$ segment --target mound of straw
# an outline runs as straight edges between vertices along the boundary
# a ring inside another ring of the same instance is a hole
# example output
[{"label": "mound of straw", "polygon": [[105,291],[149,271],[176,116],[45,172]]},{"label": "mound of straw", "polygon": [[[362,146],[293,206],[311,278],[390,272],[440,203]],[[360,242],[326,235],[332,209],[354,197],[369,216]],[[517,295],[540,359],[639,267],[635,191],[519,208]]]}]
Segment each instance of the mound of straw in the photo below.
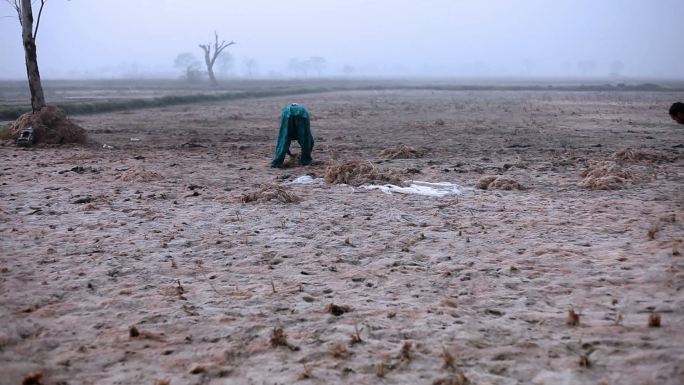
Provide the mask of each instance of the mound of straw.
[{"label": "mound of straw", "polygon": [[34,133],[35,143],[55,144],[82,143],[86,143],[86,131],[82,128],[67,118],[63,110],[53,106],[47,106],[36,112],[29,112],[22,115],[8,127],[7,132],[3,136],[9,139],[16,140],[24,128],[33,127]]},{"label": "mound of straw", "polygon": [[355,186],[359,186],[365,184],[390,184],[400,186],[406,186],[406,183],[394,172],[387,170],[380,170],[368,161],[349,160],[337,165],[328,166],[325,171],[324,178],[327,183],[334,184],[345,184]]},{"label": "mound of straw", "polygon": [[520,190],[524,189],[521,184],[511,179],[505,178],[498,176],[484,176],[477,181],[475,185],[476,188],[484,190]]},{"label": "mound of straw", "polygon": [[402,144],[397,146],[383,150],[379,155],[385,159],[407,159],[422,158],[426,151],[417,149]]},{"label": "mound of straw", "polygon": [[156,172],[148,171],[143,168],[139,169],[130,169],[123,172],[116,176],[115,179],[122,181],[129,182],[146,182],[160,180],[164,179],[162,175]]},{"label": "mound of straw", "polygon": [[297,203],[301,201],[299,197],[280,186],[274,185],[262,185],[259,190],[245,193],[240,197],[240,201],[244,203],[250,203],[252,202],[263,203],[271,201],[275,201],[283,203]]},{"label": "mound of straw", "polygon": [[626,183],[630,181],[634,178],[634,174],[625,169],[615,162],[611,161],[602,161],[591,164],[589,168],[583,171],[581,175],[582,179],[579,183],[581,187],[589,188],[595,190],[613,190],[622,189]]},{"label": "mound of straw", "polygon": [[632,148],[626,148],[616,152],[612,154],[610,158],[615,161],[619,162],[628,163],[661,163],[667,160],[664,156],[639,150]]}]

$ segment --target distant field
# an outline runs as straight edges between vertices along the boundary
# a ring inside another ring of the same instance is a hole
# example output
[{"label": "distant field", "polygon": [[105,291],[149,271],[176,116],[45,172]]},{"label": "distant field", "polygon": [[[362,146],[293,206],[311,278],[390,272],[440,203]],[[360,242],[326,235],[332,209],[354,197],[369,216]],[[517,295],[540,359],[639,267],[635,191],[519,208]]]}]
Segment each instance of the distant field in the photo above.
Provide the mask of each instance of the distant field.
[{"label": "distant field", "polygon": [[[533,91],[538,90],[585,91],[684,91],[684,81],[664,81],[654,82],[635,80],[626,81],[604,80],[539,80],[443,79],[425,80],[407,79],[383,80],[361,79],[275,80],[225,80],[217,87],[210,87],[204,83],[189,83],[181,80],[167,79],[118,79],[114,80],[48,80],[43,83],[46,98],[50,104],[58,105],[71,114],[97,113],[213,101],[349,90],[408,90],[415,89],[460,91],[475,90]],[[5,81],[0,81],[0,120],[12,120],[30,109],[28,88],[25,81]]]}]

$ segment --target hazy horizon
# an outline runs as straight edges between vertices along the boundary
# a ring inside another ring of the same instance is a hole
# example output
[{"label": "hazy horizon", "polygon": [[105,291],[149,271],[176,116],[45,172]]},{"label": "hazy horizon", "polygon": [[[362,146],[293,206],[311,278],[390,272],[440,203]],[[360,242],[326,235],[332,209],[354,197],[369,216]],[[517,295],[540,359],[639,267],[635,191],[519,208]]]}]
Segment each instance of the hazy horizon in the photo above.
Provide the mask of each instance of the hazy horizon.
[{"label": "hazy horizon", "polygon": [[[676,0],[649,1],[643,0],[608,0],[598,3],[587,0],[550,2],[541,0],[506,1],[432,0],[421,3],[383,0],[368,2],[357,0],[320,2],[303,0],[273,3],[263,0],[232,4],[215,0],[168,0],[163,2],[120,0],[100,0],[96,2],[51,0],[45,5],[37,40],[39,65],[43,79],[150,77],[180,78],[184,71],[174,66],[174,61],[180,53],[190,53],[202,62],[202,53],[197,44],[212,42],[215,29],[221,39],[237,41],[226,50],[233,58],[233,65],[214,69],[221,76],[262,78],[367,77],[460,78],[635,78],[684,79],[684,53],[677,41],[684,33],[684,2]],[[0,65],[0,79],[26,78],[20,27],[11,7],[3,1],[0,5]],[[314,66],[312,57],[324,58]]]}]

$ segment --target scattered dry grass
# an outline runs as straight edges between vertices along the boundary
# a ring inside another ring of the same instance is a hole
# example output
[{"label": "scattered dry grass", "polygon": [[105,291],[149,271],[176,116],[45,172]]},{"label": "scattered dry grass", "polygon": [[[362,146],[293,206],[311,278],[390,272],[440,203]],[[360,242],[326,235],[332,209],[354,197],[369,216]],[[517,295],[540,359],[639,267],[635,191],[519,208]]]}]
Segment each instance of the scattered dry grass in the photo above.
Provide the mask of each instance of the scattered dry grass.
[{"label": "scattered dry grass", "polygon": [[411,350],[413,346],[413,345],[412,341],[405,341],[400,351],[399,357],[401,362],[409,362],[411,359]]},{"label": "scattered dry grass", "polygon": [[272,347],[276,347],[283,346],[288,348],[293,351],[298,351],[300,347],[290,344],[287,340],[287,336],[282,328],[274,328],[271,335],[270,342]]},{"label": "scattered dry grass", "polygon": [[661,155],[647,152],[639,150],[632,148],[626,148],[616,152],[612,154],[610,158],[616,162],[631,163],[647,163],[645,164],[660,163],[666,161],[665,157]]},{"label": "scattered dry grass", "polygon": [[657,222],[651,226],[647,232],[648,239],[650,240],[654,240],[656,236],[656,235],[660,230],[660,222]]},{"label": "scattered dry grass", "polygon": [[591,362],[589,360],[588,355],[580,355],[579,362],[579,366],[585,368],[587,368],[591,366]]},{"label": "scattered dry grass", "polygon": [[459,373],[449,377],[437,379],[433,381],[432,385],[466,385],[471,383],[463,373]]},{"label": "scattered dry grass", "polygon": [[446,369],[454,369],[455,367],[455,359],[453,355],[445,348],[443,348],[442,358],[443,360],[443,368]]},{"label": "scattered dry grass", "polygon": [[424,150],[415,149],[415,148],[402,144],[397,146],[383,150],[380,154],[381,157],[385,159],[411,159],[420,158],[424,156],[425,152]]},{"label": "scattered dry grass", "polygon": [[380,378],[384,378],[385,376],[385,362],[383,361],[381,361],[377,363],[376,368],[376,376]]},{"label": "scattered dry grass", "polygon": [[386,170],[380,170],[368,161],[349,160],[337,165],[328,166],[325,171],[324,178],[327,183],[334,184],[346,184],[354,186],[359,186],[365,184],[391,184],[399,186],[406,186],[406,183],[394,172]]},{"label": "scattered dry grass", "polygon": [[260,189],[256,191],[245,193],[240,197],[240,201],[244,203],[256,202],[261,203],[269,202],[274,200],[281,203],[299,203],[302,199],[281,186],[273,185],[262,185]]},{"label": "scattered dry grass", "polygon": [[335,358],[341,359],[345,359],[351,356],[352,352],[343,344],[335,344],[331,349],[330,354]]},{"label": "scattered dry grass", "polygon": [[162,175],[158,173],[150,171],[145,170],[143,167],[139,169],[130,169],[123,172],[116,176],[115,179],[126,182],[144,182],[155,181],[164,179]]},{"label": "scattered dry grass", "polygon": [[310,367],[307,366],[306,363],[303,363],[303,372],[300,374],[299,379],[300,380],[309,379],[313,378],[313,375]]},{"label": "scattered dry grass", "polygon": [[350,345],[352,346],[359,343],[362,343],[363,341],[360,335],[360,333],[363,329],[364,328],[360,329],[359,330],[358,325],[355,325],[355,332],[352,334],[351,335]]},{"label": "scattered dry grass", "polygon": [[580,186],[594,190],[613,190],[622,189],[626,183],[634,179],[634,174],[613,161],[601,161],[592,163],[589,167],[581,173],[582,180],[580,182]]},{"label": "scattered dry grass", "polygon": [[511,179],[505,178],[498,176],[484,176],[477,181],[475,187],[479,189],[486,190],[522,190],[523,186],[517,182]]}]

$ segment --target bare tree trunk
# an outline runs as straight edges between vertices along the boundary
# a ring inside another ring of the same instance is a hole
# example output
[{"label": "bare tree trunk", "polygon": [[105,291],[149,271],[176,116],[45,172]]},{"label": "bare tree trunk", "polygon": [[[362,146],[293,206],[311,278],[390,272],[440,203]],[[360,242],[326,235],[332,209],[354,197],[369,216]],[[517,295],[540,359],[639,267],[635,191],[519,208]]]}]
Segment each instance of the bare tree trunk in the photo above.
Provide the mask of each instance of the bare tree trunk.
[{"label": "bare tree trunk", "polygon": [[33,20],[31,0],[21,0],[21,18],[22,36],[25,53],[25,59],[31,99],[32,109],[34,112],[38,111],[46,105],[45,99],[42,87],[38,65],[34,32],[33,31]]},{"label": "bare tree trunk", "polygon": [[205,61],[210,82],[212,86],[217,86],[218,84],[215,77],[213,70],[214,61],[210,56],[210,52],[207,50],[205,50]]},{"label": "bare tree trunk", "polygon": [[224,49],[232,45],[236,44],[233,40],[227,44],[225,40],[219,43],[218,39],[218,35],[215,31],[215,42],[213,48],[213,54],[211,43],[205,45],[200,43],[199,47],[204,51],[205,57],[205,61],[207,68],[208,75],[212,86],[218,86],[213,70],[213,66],[217,58],[221,53]]}]

